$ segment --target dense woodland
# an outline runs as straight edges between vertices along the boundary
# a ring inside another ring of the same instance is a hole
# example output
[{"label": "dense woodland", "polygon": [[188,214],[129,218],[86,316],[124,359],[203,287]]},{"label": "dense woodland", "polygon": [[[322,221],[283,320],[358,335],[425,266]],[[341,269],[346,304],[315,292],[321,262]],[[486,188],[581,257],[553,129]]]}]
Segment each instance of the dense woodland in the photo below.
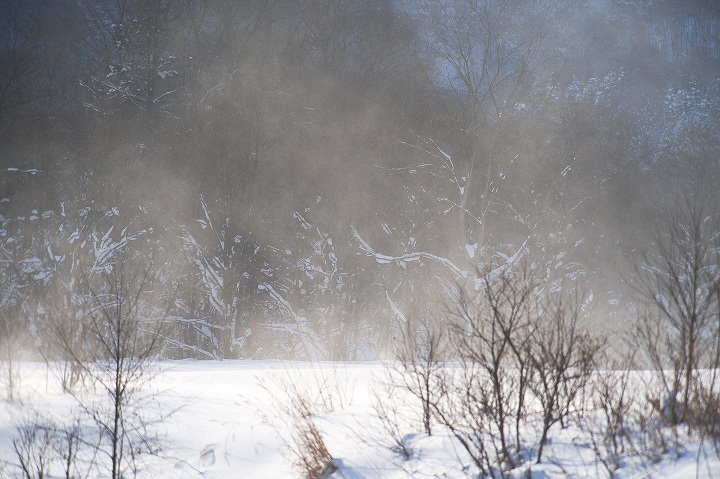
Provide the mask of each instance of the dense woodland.
[{"label": "dense woodland", "polygon": [[708,217],[718,217],[720,192],[720,4],[714,1],[586,0],[417,0],[1,0],[0,5],[0,316],[4,351],[52,357],[83,341],[88,320],[104,314],[105,297],[124,298],[131,314],[162,332],[165,357],[363,359],[385,356],[408,322],[442,320],[456,288],[474,289],[508,270],[531,270],[543,291],[576,290],[591,326],[624,332],[644,307],[631,286],[668,222],[687,204],[700,205]]}]

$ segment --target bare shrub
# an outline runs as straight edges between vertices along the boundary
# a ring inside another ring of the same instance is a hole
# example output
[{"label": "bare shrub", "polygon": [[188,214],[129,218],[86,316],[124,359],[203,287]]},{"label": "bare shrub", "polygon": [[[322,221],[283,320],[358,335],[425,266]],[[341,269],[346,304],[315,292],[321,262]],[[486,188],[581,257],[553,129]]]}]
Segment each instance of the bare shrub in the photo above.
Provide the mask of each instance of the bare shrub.
[{"label": "bare shrub", "polygon": [[453,300],[447,309],[453,320],[451,341],[454,355],[458,358],[459,369],[449,368],[441,378],[435,414],[439,422],[450,430],[470,456],[482,475],[504,477],[522,461],[525,453],[521,431],[527,412],[527,400],[532,372],[530,357],[532,335],[536,327],[538,310],[536,301],[537,285],[530,270],[525,268],[515,272],[509,272],[499,277],[479,274],[484,280],[477,283],[478,289],[457,286]]},{"label": "bare shrub", "polygon": [[397,385],[398,379],[393,377],[394,369],[388,371],[388,379],[383,383],[381,388],[377,388],[373,390],[373,407],[375,414],[380,421],[383,430],[390,439],[390,444],[381,444],[385,447],[387,447],[392,451],[401,455],[404,460],[408,460],[413,456],[413,452],[407,441],[408,436],[406,426],[411,422],[403,413],[400,404],[401,399],[400,394],[407,394],[406,389],[399,390],[400,386]]},{"label": "bare shrub", "polygon": [[484,370],[479,370],[473,362],[463,362],[459,368],[448,372],[441,380],[442,393],[435,409],[435,414],[439,423],[447,428],[468,454],[479,473],[479,477],[502,478],[507,467],[502,458],[502,444],[492,440],[494,428],[492,422],[493,392]]},{"label": "bare shrub", "polygon": [[533,377],[530,386],[542,409],[541,436],[537,456],[537,463],[541,463],[544,447],[547,443],[549,430],[555,423],[564,423],[565,419],[571,415],[574,402],[584,391],[594,371],[597,359],[604,346],[604,341],[595,338],[580,329],[580,305],[576,298],[568,303],[561,294],[546,307],[545,314],[533,335],[531,359]]},{"label": "bare shrub", "polygon": [[284,424],[290,424],[290,436],[286,442],[295,467],[305,479],[323,479],[333,473],[337,468],[331,455],[328,450],[321,432],[315,421],[318,404],[314,401],[313,397],[322,399],[325,395],[313,396],[296,381],[277,379],[273,387],[269,385],[262,385],[267,393],[274,397],[277,391],[284,391],[284,396],[275,399],[275,408],[280,414]]},{"label": "bare shrub", "polygon": [[657,416],[653,410],[638,410],[635,414],[634,420],[636,425],[634,433],[634,440],[635,450],[645,463],[652,464],[657,464],[668,454],[675,455],[679,450],[679,441],[676,428],[668,429],[664,421]]},{"label": "bare shrub", "polygon": [[697,389],[696,401],[692,406],[692,425],[703,441],[710,441],[714,448],[717,456],[720,457],[720,287],[716,293],[717,297],[716,301],[718,310],[714,324],[715,333],[712,346],[709,355],[709,369],[701,376]]},{"label": "bare shrub", "polygon": [[[494,442],[492,448],[497,452],[496,467],[513,469],[522,457],[523,449],[521,434],[521,424],[525,417],[531,376],[530,351],[531,339],[537,323],[537,306],[536,302],[537,284],[529,268],[523,268],[517,272],[509,272],[497,278],[486,273],[479,292],[471,292],[464,288],[458,288],[454,304],[449,309],[456,320],[453,329],[453,342],[465,373],[464,378],[470,381],[463,402],[478,401],[484,414],[486,425],[492,425],[490,430],[484,427]],[[476,384],[481,376],[483,384]]]},{"label": "bare shrub", "polygon": [[447,336],[438,323],[425,318],[415,321],[410,318],[406,320],[401,339],[396,347],[395,360],[385,368],[386,376],[380,387],[373,390],[373,407],[384,431],[390,437],[390,445],[383,444],[407,460],[412,457],[413,452],[407,441],[419,424],[427,436],[432,435],[432,426],[433,416],[443,391],[440,378],[443,371],[448,350]]},{"label": "bare shrub", "polygon": [[82,430],[77,419],[65,426],[56,423],[38,415],[31,418],[25,418],[16,427],[16,432],[12,440],[13,450],[18,462],[19,477],[23,479],[79,479],[89,477],[93,461],[85,462],[78,459],[81,448],[89,449],[89,457],[94,457],[97,445],[86,441],[82,434]]},{"label": "bare shrub", "polygon": [[24,237],[22,230],[8,230],[4,228],[8,225],[0,213],[0,240],[4,240],[11,231],[13,235],[6,241],[0,241],[0,379],[6,387],[7,401],[14,401],[19,388],[20,376],[16,368],[17,355],[27,343],[34,294],[39,290],[40,282],[35,279],[35,275],[42,275],[41,263],[34,257],[36,250],[31,237]]},{"label": "bare shrub", "polygon": [[23,345],[24,330],[27,326],[24,319],[28,316],[23,305],[27,302],[27,298],[12,297],[10,293],[0,291],[1,293],[10,297],[0,297],[0,380],[6,385],[6,399],[11,402],[16,401],[21,379],[17,369],[17,356]]},{"label": "bare shrub", "polygon": [[661,388],[660,395],[652,398],[653,404],[665,421],[673,426],[690,420],[691,405],[698,396],[698,368],[703,367],[716,367],[718,355],[712,346],[716,345],[717,319],[720,312],[720,276],[716,273],[720,260],[720,223],[717,216],[705,212],[701,198],[687,196],[681,208],[669,215],[659,228],[653,249],[645,252],[636,264],[633,285],[648,308],[635,326],[635,338],[643,353],[642,359],[658,373]]},{"label": "bare shrub", "polygon": [[[659,382],[656,372],[649,373],[635,370],[634,354],[629,354],[621,362],[613,361],[607,369],[597,369],[593,375],[591,392],[593,411],[582,418],[582,426],[589,435],[595,457],[610,478],[614,478],[626,461],[639,460],[642,467],[649,471],[667,456],[677,457],[681,450],[678,427],[670,427],[662,417],[658,415],[656,406],[651,403],[652,394],[647,393],[647,387],[653,388],[653,376]],[[653,476],[650,472],[646,477]]]},{"label": "bare shrub", "polygon": [[397,378],[403,388],[419,401],[421,408],[422,427],[426,435],[432,435],[431,423],[433,411],[441,393],[438,381],[439,375],[445,364],[445,359],[447,352],[446,336],[441,328],[436,324],[424,318],[417,323],[407,319],[401,342],[397,352],[395,365],[397,374],[389,376],[393,378]]},{"label": "bare shrub", "polygon": [[[97,444],[89,441],[83,435],[81,426],[79,420],[75,419],[70,425],[58,428],[55,432],[58,439],[56,443],[56,451],[62,460],[63,474],[63,479],[78,479],[89,476],[91,466],[97,453]],[[90,458],[87,462],[83,462],[79,457],[79,453],[82,448],[86,448],[90,450],[88,457]]]},{"label": "bare shrub", "polygon": [[720,394],[711,386],[704,386],[698,387],[696,401],[693,406],[695,410],[692,415],[694,419],[692,426],[696,430],[703,441],[709,441],[715,449],[716,454],[720,457]]},{"label": "bare shrub", "polygon": [[34,422],[27,422],[16,427],[16,435],[12,441],[13,449],[18,460],[23,479],[43,479],[49,476],[52,465],[57,459],[53,450],[54,443],[53,431],[50,427]]},{"label": "bare shrub", "polygon": [[593,376],[592,387],[592,402],[594,415],[584,418],[583,425],[590,436],[593,450],[597,459],[605,469],[610,478],[615,478],[615,472],[621,467],[623,459],[633,453],[632,434],[632,414],[637,402],[636,396],[632,394],[631,385],[631,371],[628,366],[632,361],[626,363],[624,367],[616,362],[611,363],[608,369],[596,370]]},{"label": "bare shrub", "polygon": [[523,430],[533,420],[536,404],[540,414],[540,435],[537,462],[541,462],[549,432],[552,426],[580,413],[587,386],[605,342],[592,336],[581,328],[581,307],[577,295],[571,296],[562,291],[548,298],[528,267],[498,275],[479,275],[483,280],[475,285],[477,289],[458,287],[448,311],[454,319],[451,340],[454,355],[460,360],[457,371],[450,368],[441,377],[434,413],[442,425],[448,428],[472,458],[482,475],[505,477],[532,454],[524,443]]},{"label": "bare shrub", "polygon": [[83,337],[83,320],[88,314],[89,303],[87,294],[87,285],[83,283],[83,277],[72,270],[73,266],[79,269],[83,267],[73,254],[72,266],[61,264],[55,265],[55,272],[52,279],[45,289],[45,293],[41,300],[41,317],[43,322],[40,334],[43,344],[40,353],[48,366],[58,378],[64,391],[72,391],[82,380],[83,371],[82,362],[87,358],[83,346],[86,344]]},{"label": "bare shrub", "polygon": [[334,464],[333,459],[326,447],[323,437],[311,418],[304,418],[295,424],[296,444],[297,459],[295,463],[296,467],[302,472],[304,478],[309,479],[324,479],[337,470],[337,466]]}]

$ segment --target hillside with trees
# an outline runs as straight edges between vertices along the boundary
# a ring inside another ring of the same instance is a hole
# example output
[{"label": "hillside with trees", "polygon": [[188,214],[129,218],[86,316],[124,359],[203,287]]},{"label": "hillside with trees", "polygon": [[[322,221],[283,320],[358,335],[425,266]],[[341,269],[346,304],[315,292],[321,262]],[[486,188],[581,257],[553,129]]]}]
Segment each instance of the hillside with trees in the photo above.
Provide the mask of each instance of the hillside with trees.
[{"label": "hillside with trees", "polygon": [[86,336],[103,297],[128,293],[110,279],[120,271],[132,272],[136,315],[161,332],[163,358],[228,359],[236,358],[369,359],[393,356],[392,344],[413,322],[442,321],[444,306],[461,285],[480,292],[493,279],[528,268],[544,294],[574,291],[591,328],[610,333],[629,331],[642,315],[646,271],[659,263],[648,252],[657,237],[681,240],[667,216],[681,218],[687,201],[717,219],[720,177],[720,6],[714,1],[518,1],[192,0],[0,1],[0,331],[6,357],[62,356]]}]

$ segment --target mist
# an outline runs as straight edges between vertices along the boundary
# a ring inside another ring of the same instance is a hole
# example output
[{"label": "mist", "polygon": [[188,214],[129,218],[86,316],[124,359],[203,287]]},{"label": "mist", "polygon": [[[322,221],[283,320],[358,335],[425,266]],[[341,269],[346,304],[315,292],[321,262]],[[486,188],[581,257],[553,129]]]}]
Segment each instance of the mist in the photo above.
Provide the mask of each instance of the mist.
[{"label": "mist", "polygon": [[620,335],[632,324],[640,307],[628,283],[644,250],[655,240],[659,222],[678,209],[680,198],[697,197],[710,217],[718,214],[720,174],[720,8],[715,1],[424,1],[142,0],[85,2],[4,0],[0,4],[0,308],[4,346],[31,356],[47,350],[53,325],[81,322],[88,293],[103,290],[99,275],[124,263],[153,274],[143,315],[164,322],[164,357],[205,359],[258,358],[358,360],[393,357],[392,346],[407,322],[428,318],[443,325],[453,287],[472,287],[482,278],[527,266],[548,292],[563,288],[579,291],[589,328]]}]

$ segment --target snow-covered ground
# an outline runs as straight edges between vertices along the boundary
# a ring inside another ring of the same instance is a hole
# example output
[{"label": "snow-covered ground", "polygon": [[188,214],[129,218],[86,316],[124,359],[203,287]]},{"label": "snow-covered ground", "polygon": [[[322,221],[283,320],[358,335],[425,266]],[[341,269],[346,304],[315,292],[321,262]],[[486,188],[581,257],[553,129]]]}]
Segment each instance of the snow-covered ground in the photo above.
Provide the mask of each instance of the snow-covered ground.
[{"label": "snow-covered ground", "polygon": [[[158,364],[157,374],[143,392],[142,413],[151,419],[162,412],[170,415],[154,428],[160,442],[143,455],[137,473],[138,478],[194,478],[217,479],[302,477],[294,466],[292,421],[284,411],[295,389],[304,394],[314,415],[312,420],[322,432],[324,441],[338,468],[331,477],[336,479],[463,478],[473,477],[474,469],[458,442],[440,428],[436,428],[432,436],[423,435],[420,428],[406,430],[405,443],[412,454],[408,460],[389,448],[392,444],[389,434],[383,429],[374,409],[375,394],[383,394],[380,386],[387,376],[383,363],[312,363],[265,361],[177,361]],[[0,477],[15,478],[17,460],[12,441],[17,435],[16,425],[24,418],[43,416],[65,425],[80,413],[75,400],[62,390],[43,362],[20,364],[20,386],[14,402],[0,403]],[[514,477],[546,478],[551,477],[608,478],[608,473],[595,458],[589,435],[575,423],[563,429],[557,427],[550,432],[551,439],[542,464],[527,463],[514,472]],[[616,477],[711,478],[720,476],[720,464],[711,445],[701,446],[696,440],[686,439],[676,457],[666,456],[657,465],[628,459],[616,473]],[[107,472],[91,470],[89,477],[107,477]],[[536,437],[536,432],[528,430],[523,434],[529,438]]]}]

